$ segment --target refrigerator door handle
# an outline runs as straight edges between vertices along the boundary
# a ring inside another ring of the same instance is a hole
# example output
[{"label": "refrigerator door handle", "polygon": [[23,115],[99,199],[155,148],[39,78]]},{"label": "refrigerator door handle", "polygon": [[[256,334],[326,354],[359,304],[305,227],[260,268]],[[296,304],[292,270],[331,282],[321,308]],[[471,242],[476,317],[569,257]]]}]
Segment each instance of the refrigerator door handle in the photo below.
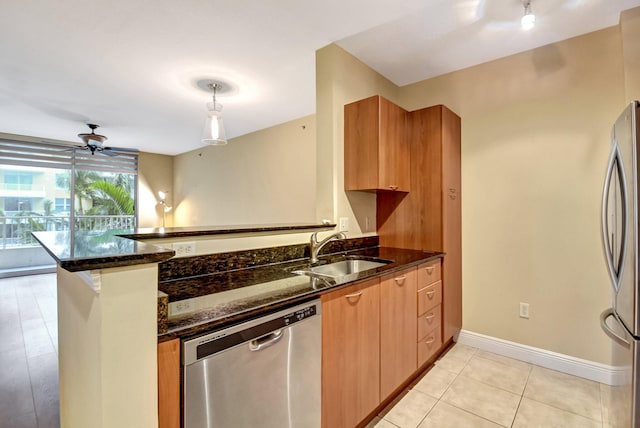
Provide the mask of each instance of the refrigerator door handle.
[{"label": "refrigerator door handle", "polygon": [[[621,156],[617,142],[614,137],[612,147],[612,151],[608,163],[603,192],[601,219],[605,257],[610,277],[615,291],[619,289],[623,266],[626,255],[626,243],[627,235],[626,231],[627,219],[627,185],[623,166],[621,162]],[[608,214],[609,193],[614,170],[616,170],[621,192],[621,235],[619,241],[619,250],[618,261],[614,260],[614,251],[609,233]]]},{"label": "refrigerator door handle", "polygon": [[[613,340],[617,343],[628,349],[631,346],[629,341],[619,335],[610,328],[606,323],[608,318],[613,317],[616,323],[621,324],[615,316],[612,308],[609,308],[601,313],[600,318],[600,323],[601,327],[606,334]],[[625,328],[622,325],[621,328]]]}]

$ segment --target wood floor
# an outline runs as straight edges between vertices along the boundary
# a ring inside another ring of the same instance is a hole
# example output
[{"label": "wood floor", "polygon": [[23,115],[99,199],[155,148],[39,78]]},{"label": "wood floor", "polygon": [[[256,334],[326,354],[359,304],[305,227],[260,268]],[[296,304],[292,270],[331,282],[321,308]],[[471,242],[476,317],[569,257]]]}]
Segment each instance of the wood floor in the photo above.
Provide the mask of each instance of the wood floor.
[{"label": "wood floor", "polygon": [[59,417],[57,330],[56,274],[45,274],[20,277],[0,279],[0,428],[56,428],[60,426]]}]

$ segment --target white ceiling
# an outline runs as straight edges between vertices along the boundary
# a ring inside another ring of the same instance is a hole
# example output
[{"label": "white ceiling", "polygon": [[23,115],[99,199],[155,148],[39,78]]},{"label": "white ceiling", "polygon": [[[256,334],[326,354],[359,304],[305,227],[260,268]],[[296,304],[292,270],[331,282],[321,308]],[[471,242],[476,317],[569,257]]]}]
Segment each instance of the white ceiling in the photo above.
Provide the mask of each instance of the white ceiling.
[{"label": "white ceiling", "polygon": [[200,135],[210,95],[195,86],[197,79],[208,78],[222,79],[235,87],[233,93],[217,97],[224,106],[224,119],[228,137],[238,136],[315,112],[315,51],[334,41],[399,86],[617,24],[620,11],[640,6],[640,0],[531,0],[537,19],[537,27],[527,33],[518,26],[523,9],[521,0],[328,0],[309,2],[294,0],[133,0],[127,1],[81,0],[40,1],[2,1],[0,21],[0,132],[79,142],[75,134],[88,131],[84,123],[99,123],[109,145],[165,154],[178,154],[200,147]]}]

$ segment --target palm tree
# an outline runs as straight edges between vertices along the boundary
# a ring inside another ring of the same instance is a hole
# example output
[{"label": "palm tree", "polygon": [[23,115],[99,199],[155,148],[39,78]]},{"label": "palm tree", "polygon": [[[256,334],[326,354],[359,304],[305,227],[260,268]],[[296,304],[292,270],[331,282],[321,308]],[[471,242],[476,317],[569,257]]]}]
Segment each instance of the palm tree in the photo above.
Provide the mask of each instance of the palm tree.
[{"label": "palm tree", "polygon": [[[134,216],[134,200],[130,192],[125,188],[120,186],[116,183],[104,179],[93,182],[92,186],[96,196],[93,200],[93,207],[87,212],[91,215],[107,215],[130,216]],[[129,228],[128,219],[117,219],[111,218],[109,226],[112,229],[118,229]]]},{"label": "palm tree", "polygon": [[[94,196],[92,184],[94,182],[101,179],[100,175],[96,171],[76,170],[74,174],[74,189],[73,189],[78,205],[77,213],[80,215],[84,215],[83,200],[91,200]],[[60,187],[65,187],[70,189],[69,175],[58,175],[56,178],[57,185]]]}]

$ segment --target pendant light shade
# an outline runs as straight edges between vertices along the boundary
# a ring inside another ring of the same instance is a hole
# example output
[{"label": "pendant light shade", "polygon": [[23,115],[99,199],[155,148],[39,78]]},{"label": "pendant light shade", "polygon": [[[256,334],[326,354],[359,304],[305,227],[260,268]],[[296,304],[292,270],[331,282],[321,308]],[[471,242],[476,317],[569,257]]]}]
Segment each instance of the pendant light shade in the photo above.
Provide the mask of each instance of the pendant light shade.
[{"label": "pendant light shade", "polygon": [[216,91],[219,85],[215,83],[211,83],[207,86],[213,91],[213,102],[207,103],[207,118],[206,118],[202,136],[202,143],[208,145],[226,145],[227,141],[222,116],[222,110],[223,106],[219,103],[216,102]]}]

